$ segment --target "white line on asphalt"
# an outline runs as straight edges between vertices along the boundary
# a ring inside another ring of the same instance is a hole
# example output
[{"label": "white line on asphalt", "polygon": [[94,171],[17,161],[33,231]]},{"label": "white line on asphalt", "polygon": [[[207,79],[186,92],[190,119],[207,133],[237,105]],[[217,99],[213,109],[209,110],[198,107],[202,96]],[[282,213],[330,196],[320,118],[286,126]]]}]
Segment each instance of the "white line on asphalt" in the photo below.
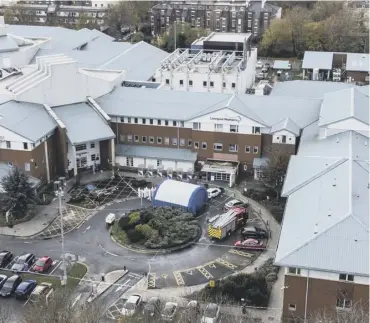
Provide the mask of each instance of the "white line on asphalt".
[{"label": "white line on asphalt", "polygon": [[28,241],[23,242],[26,244],[32,244],[32,242]]},{"label": "white line on asphalt", "polygon": [[119,256],[115,254],[108,251],[100,244],[99,243],[99,247],[105,251],[105,253],[113,256],[117,257]]},{"label": "white line on asphalt", "polygon": [[81,298],[82,294],[79,294],[75,299],[73,303],[72,304],[72,309],[76,304]]},{"label": "white line on asphalt", "polygon": [[90,226],[88,226],[82,233],[84,234],[85,233],[92,227]]},{"label": "white line on asphalt", "polygon": [[[55,267],[50,273],[50,275],[52,275],[56,269],[60,266],[62,262],[59,262]],[[54,265],[54,262],[53,263]]]}]

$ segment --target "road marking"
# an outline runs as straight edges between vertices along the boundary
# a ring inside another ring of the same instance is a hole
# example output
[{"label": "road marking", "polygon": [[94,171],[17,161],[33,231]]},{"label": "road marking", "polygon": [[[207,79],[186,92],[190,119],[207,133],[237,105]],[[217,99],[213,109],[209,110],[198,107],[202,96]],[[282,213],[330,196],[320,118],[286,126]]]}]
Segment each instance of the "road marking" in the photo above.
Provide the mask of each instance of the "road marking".
[{"label": "road marking", "polygon": [[119,256],[115,254],[108,251],[100,244],[98,244],[101,249],[104,249],[102,250],[106,252],[105,253],[110,255],[113,256],[117,257]]},{"label": "road marking", "polygon": [[123,287],[121,284],[120,287],[119,285],[115,291],[116,292],[120,291]]},{"label": "road marking", "polygon": [[189,275],[193,275],[193,271],[191,270],[187,270],[189,271],[184,272]]},{"label": "road marking", "polygon": [[130,272],[128,276],[134,278],[142,278],[142,275],[136,274],[137,273],[132,273]]},{"label": "road marking", "polygon": [[238,268],[239,267],[229,262],[224,259],[220,258],[217,258],[219,259],[216,259],[216,263],[217,262],[232,270],[234,270]]},{"label": "road marking", "polygon": [[203,266],[199,266],[195,268],[205,277],[209,280],[209,279],[213,278],[213,275],[206,270]]},{"label": "road marking", "polygon": [[90,226],[88,226],[82,233],[84,234],[85,233],[92,227]]},{"label": "road marking", "polygon": [[[50,275],[52,275],[56,269],[60,266],[62,262],[59,262],[55,267],[50,273]],[[54,260],[53,265],[58,262],[56,260],[55,262]]]},{"label": "road marking", "polygon": [[148,288],[155,288],[156,286],[156,273],[149,273],[148,276]]},{"label": "road marking", "polygon": [[240,250],[235,249],[231,249],[227,251],[229,252],[229,253],[238,255],[244,257],[251,258],[253,255],[250,253],[245,252]]},{"label": "road marking", "polygon": [[213,263],[211,264],[209,264],[208,267],[216,269],[214,268],[217,268],[215,264]]},{"label": "road marking", "polygon": [[166,279],[167,279],[168,275],[166,274],[161,274],[161,278]]},{"label": "road marking", "polygon": [[76,304],[81,298],[82,296],[82,294],[79,294],[75,299],[73,303],[72,304],[72,309]]},{"label": "road marking", "polygon": [[26,244],[32,244],[32,242],[28,241],[23,242]]},{"label": "road marking", "polygon": [[178,286],[185,285],[185,283],[181,274],[182,273],[178,271],[174,271],[173,274],[175,278],[176,282]]}]

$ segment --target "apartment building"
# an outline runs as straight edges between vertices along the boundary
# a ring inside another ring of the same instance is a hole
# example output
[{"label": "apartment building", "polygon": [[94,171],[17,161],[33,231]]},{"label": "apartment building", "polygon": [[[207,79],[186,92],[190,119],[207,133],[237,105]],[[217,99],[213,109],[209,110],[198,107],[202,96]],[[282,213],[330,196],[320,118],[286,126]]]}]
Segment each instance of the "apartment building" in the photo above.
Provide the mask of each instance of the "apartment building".
[{"label": "apartment building", "polygon": [[104,24],[104,17],[108,9],[116,1],[77,1],[55,0],[27,1],[15,1],[3,3],[1,6],[1,11],[6,17],[8,23],[16,24],[49,25],[62,25],[71,26],[76,25],[82,16],[86,18],[86,23],[90,23],[92,25],[100,26]]},{"label": "apartment building", "polygon": [[203,28],[218,32],[251,33],[253,37],[257,37],[261,35],[265,29],[269,26],[272,20],[281,17],[281,8],[262,1],[188,1],[178,1],[164,2],[153,7],[151,11],[151,24],[153,35],[159,35],[169,29],[169,27],[175,23],[189,23],[192,27]]}]

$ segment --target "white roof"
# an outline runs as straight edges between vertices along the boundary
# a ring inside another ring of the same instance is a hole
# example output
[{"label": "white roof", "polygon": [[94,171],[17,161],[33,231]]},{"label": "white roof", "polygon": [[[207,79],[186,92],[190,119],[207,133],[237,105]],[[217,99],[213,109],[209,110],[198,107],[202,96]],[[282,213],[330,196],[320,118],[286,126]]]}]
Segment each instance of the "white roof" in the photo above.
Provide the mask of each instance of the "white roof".
[{"label": "white roof", "polygon": [[155,196],[155,200],[166,202],[181,206],[188,207],[190,197],[193,193],[200,186],[184,182],[181,182],[173,180],[166,180],[161,184],[160,184]]},{"label": "white roof", "polygon": [[289,61],[279,60],[275,60],[273,65],[273,69],[279,69],[286,70],[291,69],[291,65]]},{"label": "white roof", "polygon": [[220,42],[236,42],[243,43],[245,39],[247,39],[252,35],[249,33],[243,33],[245,34],[239,33],[223,33],[214,32],[203,41]]},{"label": "white roof", "polygon": [[367,53],[347,53],[346,68],[347,71],[355,71],[368,72],[369,74],[370,69],[369,65],[370,55]]},{"label": "white roof", "polygon": [[303,59],[302,68],[307,69],[317,69],[330,70],[332,69],[333,53],[334,52],[321,52],[309,51],[305,51],[304,57]]}]

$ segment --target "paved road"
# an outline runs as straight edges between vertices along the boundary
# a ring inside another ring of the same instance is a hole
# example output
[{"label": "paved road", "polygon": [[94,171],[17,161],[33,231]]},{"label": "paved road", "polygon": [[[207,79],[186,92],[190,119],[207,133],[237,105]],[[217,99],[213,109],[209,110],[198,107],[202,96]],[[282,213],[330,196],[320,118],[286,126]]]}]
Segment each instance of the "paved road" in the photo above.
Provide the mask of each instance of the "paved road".
[{"label": "paved road", "polygon": [[[252,253],[237,251],[231,247],[233,242],[238,238],[236,234],[220,243],[208,240],[205,228],[200,242],[184,251],[162,255],[152,255],[135,253],[120,247],[111,240],[105,225],[105,217],[109,212],[123,213],[141,206],[140,198],[107,206],[104,210],[98,212],[79,228],[65,235],[65,249],[67,258],[84,262],[89,265],[89,275],[96,275],[114,270],[121,269],[125,266],[132,272],[141,274],[149,272],[149,288],[157,288],[181,285],[189,286],[207,282],[210,279],[222,277],[243,268],[252,262]],[[55,260],[60,260],[62,255],[60,237],[48,240],[32,239],[23,240],[12,237],[0,236],[0,245],[5,249],[12,251],[16,256],[26,252],[33,252],[38,256],[49,255]],[[200,220],[206,229],[206,219],[220,212],[225,202],[232,198],[228,196],[220,196],[210,203],[208,211]],[[143,200],[143,206],[149,205],[149,201]],[[257,225],[258,219],[252,219]]]}]

